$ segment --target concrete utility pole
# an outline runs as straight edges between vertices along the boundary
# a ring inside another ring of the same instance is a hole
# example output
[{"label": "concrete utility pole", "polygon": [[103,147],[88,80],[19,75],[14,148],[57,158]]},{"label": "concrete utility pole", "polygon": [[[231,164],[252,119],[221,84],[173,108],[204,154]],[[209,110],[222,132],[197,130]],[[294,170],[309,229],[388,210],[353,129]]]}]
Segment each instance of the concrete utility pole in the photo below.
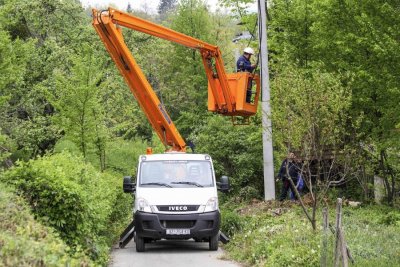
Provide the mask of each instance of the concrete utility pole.
[{"label": "concrete utility pole", "polygon": [[260,54],[262,101],[262,125],[263,129],[262,133],[263,147],[263,156],[264,178],[264,186],[265,200],[271,200],[275,199],[275,187],[273,163],[272,129],[270,117],[271,113],[270,100],[269,74],[268,61],[267,36],[267,28],[266,5],[265,0],[258,0],[258,20],[259,32]]}]

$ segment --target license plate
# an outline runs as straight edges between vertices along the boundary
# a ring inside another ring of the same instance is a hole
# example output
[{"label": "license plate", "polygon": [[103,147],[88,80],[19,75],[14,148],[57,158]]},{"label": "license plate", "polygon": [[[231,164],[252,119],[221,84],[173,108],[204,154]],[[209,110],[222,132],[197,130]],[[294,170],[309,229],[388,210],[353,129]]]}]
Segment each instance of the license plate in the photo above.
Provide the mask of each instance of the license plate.
[{"label": "license plate", "polygon": [[190,235],[190,229],[166,229],[166,234],[169,235]]}]

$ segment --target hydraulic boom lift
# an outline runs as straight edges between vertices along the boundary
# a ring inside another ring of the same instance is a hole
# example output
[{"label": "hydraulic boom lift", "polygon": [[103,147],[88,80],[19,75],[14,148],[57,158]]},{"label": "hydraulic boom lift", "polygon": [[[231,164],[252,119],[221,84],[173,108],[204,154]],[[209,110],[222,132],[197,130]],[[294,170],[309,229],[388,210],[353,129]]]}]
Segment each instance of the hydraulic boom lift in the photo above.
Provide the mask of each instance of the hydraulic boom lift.
[{"label": "hydraulic boom lift", "polygon": [[[226,74],[221,53],[218,47],[186,35],[115,9],[111,8],[107,10],[99,11],[93,8],[93,25],[104,44],[145,114],[164,145],[174,151],[186,151],[186,144],[166,111],[164,106],[159,100],[148,81],[133,57],[124,41],[121,26],[125,27],[183,45],[190,48],[199,50],[208,80],[208,110],[222,115],[247,117],[256,114],[260,89],[258,75],[246,72],[241,72],[230,74]],[[252,91],[253,96],[250,103],[246,102],[246,94],[247,90]]]}]

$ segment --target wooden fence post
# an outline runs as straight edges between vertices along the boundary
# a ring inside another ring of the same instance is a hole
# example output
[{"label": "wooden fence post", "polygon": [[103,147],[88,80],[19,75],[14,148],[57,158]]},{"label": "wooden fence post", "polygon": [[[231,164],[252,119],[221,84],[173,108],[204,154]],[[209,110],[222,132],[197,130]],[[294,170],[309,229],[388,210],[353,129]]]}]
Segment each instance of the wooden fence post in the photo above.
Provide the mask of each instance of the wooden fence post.
[{"label": "wooden fence post", "polygon": [[342,199],[340,198],[337,199],[336,212],[336,230],[335,234],[336,238],[335,250],[334,263],[334,267],[338,267],[340,262],[340,255],[341,250],[340,246],[341,246],[340,238],[340,234],[342,209]]},{"label": "wooden fence post", "polygon": [[328,246],[327,248],[328,240],[328,231],[329,223],[328,214],[328,210],[325,206],[322,211],[323,219],[323,241],[322,246],[321,263],[321,267],[326,267],[327,265],[327,254]]},{"label": "wooden fence post", "polygon": [[339,234],[341,246],[342,262],[342,266],[344,267],[348,267],[348,261],[347,246],[344,235],[344,232],[341,226],[340,226],[339,230]]}]

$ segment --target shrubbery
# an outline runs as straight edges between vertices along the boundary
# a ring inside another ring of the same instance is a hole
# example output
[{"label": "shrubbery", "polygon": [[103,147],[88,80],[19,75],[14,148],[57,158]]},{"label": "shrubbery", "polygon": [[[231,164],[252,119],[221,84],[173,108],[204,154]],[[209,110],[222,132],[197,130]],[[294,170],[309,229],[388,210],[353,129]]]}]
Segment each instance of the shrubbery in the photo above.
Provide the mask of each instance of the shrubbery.
[{"label": "shrubbery", "polygon": [[228,235],[232,237],[234,234],[242,230],[244,226],[244,221],[243,219],[237,212],[223,208],[222,210],[221,208],[221,219],[222,217],[221,226],[221,231]]},{"label": "shrubbery", "polygon": [[25,201],[21,198],[12,193],[11,189],[7,188],[5,184],[0,183],[0,266],[87,266],[92,264],[89,258],[79,251],[72,252],[69,248],[50,227],[43,226],[40,222],[35,221]]},{"label": "shrubbery", "polygon": [[[59,154],[51,155],[24,163],[19,163],[18,166],[5,173],[4,180],[8,183],[13,184],[29,203],[36,217],[43,223],[56,229],[61,238],[72,248],[72,252],[82,250],[93,259],[100,263],[107,262],[109,245],[116,233],[111,231],[119,230],[118,224],[129,215],[129,196],[122,196],[121,183],[120,177],[115,177],[109,174],[96,171],[92,165],[85,163],[82,158],[64,152]],[[125,216],[116,219],[116,214]],[[121,205],[122,201],[127,205]]]}]

